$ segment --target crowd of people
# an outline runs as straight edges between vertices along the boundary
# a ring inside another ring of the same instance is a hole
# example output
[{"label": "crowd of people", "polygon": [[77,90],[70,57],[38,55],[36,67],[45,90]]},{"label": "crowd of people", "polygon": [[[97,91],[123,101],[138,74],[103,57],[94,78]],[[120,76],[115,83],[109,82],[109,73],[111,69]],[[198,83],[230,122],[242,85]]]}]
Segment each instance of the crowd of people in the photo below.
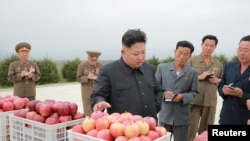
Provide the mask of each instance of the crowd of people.
[{"label": "crowd of people", "polygon": [[[87,61],[79,64],[76,79],[81,84],[83,109],[88,116],[94,111],[102,111],[106,110],[109,113],[117,112],[121,113],[126,111],[137,115],[154,117],[158,121],[159,125],[164,126],[167,130],[171,132],[175,141],[192,141],[197,134],[200,134],[208,129],[208,125],[214,125],[217,102],[217,95],[222,97],[223,103],[220,113],[219,125],[230,125],[234,124],[241,125],[250,125],[250,35],[245,36],[240,39],[237,49],[237,55],[238,61],[234,62],[229,62],[224,65],[218,60],[213,55],[218,43],[218,38],[214,35],[206,35],[202,38],[201,45],[202,52],[196,56],[191,56],[195,49],[191,42],[186,40],[178,41],[175,48],[173,48],[174,60],[173,62],[159,64],[155,72],[153,66],[145,62],[147,37],[145,32],[140,29],[129,29],[123,35],[120,53],[121,57],[113,62],[103,65],[98,61],[101,52],[90,50],[87,51],[88,56]],[[14,83],[14,95],[22,97],[27,97],[31,100],[36,99],[36,90],[35,85],[41,76],[38,65],[34,62],[28,59],[31,48],[30,43],[22,42],[16,45],[16,51],[21,59],[10,64],[8,74],[8,79]]]}]

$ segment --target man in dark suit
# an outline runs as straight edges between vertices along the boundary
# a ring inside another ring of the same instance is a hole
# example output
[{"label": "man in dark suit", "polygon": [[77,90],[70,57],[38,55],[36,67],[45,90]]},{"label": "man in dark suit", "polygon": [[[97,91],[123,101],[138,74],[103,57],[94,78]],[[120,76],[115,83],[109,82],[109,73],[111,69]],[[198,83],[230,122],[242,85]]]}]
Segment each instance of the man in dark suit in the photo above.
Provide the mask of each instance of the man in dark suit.
[{"label": "man in dark suit", "polygon": [[232,124],[245,125],[247,124],[247,121],[250,117],[250,112],[247,107],[246,105],[247,99],[250,99],[250,35],[247,36],[243,37],[242,37],[239,43],[239,46],[237,50],[237,56],[239,61],[234,62],[230,62],[226,64],[225,65],[224,70],[221,81],[220,82],[218,86],[218,91],[223,100],[223,103],[222,108],[220,114],[219,124],[224,125]]},{"label": "man in dark suit", "polygon": [[155,78],[154,71],[152,66],[145,62],[146,48],[146,34],[139,29],[133,29],[128,31],[122,36],[122,41],[121,58],[111,63],[107,64],[101,68],[95,85],[91,97],[91,103],[94,111],[102,110],[107,109],[107,112],[109,113],[120,112],[118,113],[127,112],[143,116],[149,116],[153,117],[157,120],[157,113],[159,109],[162,99],[163,90]]}]

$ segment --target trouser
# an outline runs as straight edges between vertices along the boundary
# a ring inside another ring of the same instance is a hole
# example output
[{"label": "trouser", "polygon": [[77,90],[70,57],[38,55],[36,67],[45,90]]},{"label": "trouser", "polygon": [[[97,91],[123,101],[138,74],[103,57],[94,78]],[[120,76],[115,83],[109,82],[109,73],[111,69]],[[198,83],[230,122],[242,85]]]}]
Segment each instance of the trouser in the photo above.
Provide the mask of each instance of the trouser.
[{"label": "trouser", "polygon": [[171,137],[170,141],[187,141],[188,139],[188,126],[177,126],[165,124],[160,122],[159,125],[160,125],[166,128],[167,130],[168,131],[172,133],[171,136]]},{"label": "trouser", "polygon": [[90,116],[92,112],[91,104],[90,100],[90,96],[91,96],[93,90],[93,86],[82,86],[82,101],[84,113],[86,116]]},{"label": "trouser", "polygon": [[188,137],[189,141],[193,141],[193,140],[197,133],[198,131],[198,134],[202,133],[202,132],[207,130],[208,126],[214,124],[216,111],[216,106],[206,106],[194,105],[190,105],[190,119],[189,132]]}]

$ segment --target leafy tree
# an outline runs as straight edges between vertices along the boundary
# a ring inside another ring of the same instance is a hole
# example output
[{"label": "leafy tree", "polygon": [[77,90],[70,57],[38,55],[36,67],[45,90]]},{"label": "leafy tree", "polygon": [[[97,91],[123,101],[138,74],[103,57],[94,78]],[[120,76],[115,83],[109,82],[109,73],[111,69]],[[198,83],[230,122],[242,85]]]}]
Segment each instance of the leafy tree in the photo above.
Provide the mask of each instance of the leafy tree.
[{"label": "leafy tree", "polygon": [[6,58],[2,61],[0,61],[0,69],[1,67],[0,72],[0,85],[3,86],[13,86],[13,83],[7,79],[9,66],[11,62],[13,62],[20,59],[19,58],[17,55],[13,54],[11,56]]},{"label": "leafy tree", "polygon": [[148,60],[145,61],[147,62],[153,66],[155,72],[157,68],[157,67],[160,63],[159,59],[153,55],[153,57],[148,59]]},{"label": "leafy tree", "polygon": [[232,57],[230,61],[239,61],[237,55],[236,55]]},{"label": "leafy tree", "polygon": [[75,60],[65,62],[61,70],[62,75],[64,79],[70,82],[75,81],[76,81],[76,78],[78,66],[81,62],[82,61],[78,58],[74,59]]},{"label": "leafy tree", "polygon": [[215,54],[214,57],[218,59],[223,65],[224,66],[227,61],[228,63],[228,58],[223,54],[218,54],[220,55]]},{"label": "leafy tree", "polygon": [[171,56],[167,57],[167,58],[162,60],[161,63],[166,63],[173,62],[174,61],[174,57]]},{"label": "leafy tree", "polygon": [[60,80],[60,76],[57,68],[56,63],[54,63],[51,59],[47,58],[42,59],[44,60],[37,61],[38,66],[41,73],[41,77],[39,81],[38,80],[38,84],[56,83]]}]

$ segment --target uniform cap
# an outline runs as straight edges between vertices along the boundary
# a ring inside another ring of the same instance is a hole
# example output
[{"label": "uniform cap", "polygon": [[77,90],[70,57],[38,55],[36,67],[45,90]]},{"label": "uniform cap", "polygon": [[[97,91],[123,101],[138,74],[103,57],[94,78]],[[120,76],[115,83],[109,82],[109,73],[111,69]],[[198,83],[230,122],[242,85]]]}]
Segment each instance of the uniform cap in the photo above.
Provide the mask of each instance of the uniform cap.
[{"label": "uniform cap", "polygon": [[28,51],[31,50],[31,45],[30,44],[25,42],[20,42],[22,43],[18,43],[15,48],[16,52],[24,51]]},{"label": "uniform cap", "polygon": [[101,54],[101,52],[97,51],[93,51],[89,50],[87,51],[88,57],[92,60],[98,60],[98,58]]}]

